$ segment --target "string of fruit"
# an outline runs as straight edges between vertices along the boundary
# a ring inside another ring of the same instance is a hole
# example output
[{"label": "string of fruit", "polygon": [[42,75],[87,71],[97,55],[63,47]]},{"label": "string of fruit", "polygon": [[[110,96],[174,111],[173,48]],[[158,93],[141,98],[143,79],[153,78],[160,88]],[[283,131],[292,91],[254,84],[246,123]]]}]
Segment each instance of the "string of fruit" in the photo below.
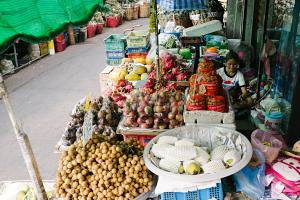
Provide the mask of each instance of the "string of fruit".
[{"label": "string of fruit", "polygon": [[76,142],[66,151],[62,155],[60,159],[56,179],[56,183],[55,188],[57,196],[67,199],[80,200],[104,199],[111,200],[118,200],[133,199],[142,193],[147,192],[151,189],[153,177],[145,165],[142,155],[143,153],[143,147],[135,141],[132,140],[119,142],[99,134],[94,134],[85,146],[81,140]]},{"label": "string of fruit", "polygon": [[[97,132],[101,132],[105,135],[112,137],[115,137],[116,133],[115,133],[118,125],[121,118],[121,114],[118,110],[118,105],[114,103],[114,100],[110,97],[103,99],[103,97],[99,97],[91,101],[90,105],[93,116],[93,130]],[[67,125],[66,129],[62,135],[62,144],[65,146],[69,146],[82,137],[83,133],[83,128],[82,128],[84,121],[84,117],[87,111],[85,108],[86,102],[84,101],[79,104],[75,108],[71,115],[72,119]]]}]

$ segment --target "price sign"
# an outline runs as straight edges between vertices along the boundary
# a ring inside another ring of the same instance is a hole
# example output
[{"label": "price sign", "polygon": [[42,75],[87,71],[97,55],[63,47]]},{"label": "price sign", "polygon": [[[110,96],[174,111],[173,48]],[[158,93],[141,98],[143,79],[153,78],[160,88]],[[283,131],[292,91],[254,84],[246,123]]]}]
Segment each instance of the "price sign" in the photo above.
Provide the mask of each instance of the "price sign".
[{"label": "price sign", "polygon": [[203,37],[181,37],[181,43],[185,46],[190,46],[188,45],[194,46],[199,45],[203,46],[201,45],[205,45],[205,41]]},{"label": "price sign", "polygon": [[84,108],[86,112],[90,109],[91,103],[91,95],[88,95],[85,100],[85,104]]},{"label": "price sign", "polygon": [[84,118],[83,129],[83,141],[84,145],[88,142],[92,135],[93,129],[93,114],[91,110],[90,110],[85,114]]}]

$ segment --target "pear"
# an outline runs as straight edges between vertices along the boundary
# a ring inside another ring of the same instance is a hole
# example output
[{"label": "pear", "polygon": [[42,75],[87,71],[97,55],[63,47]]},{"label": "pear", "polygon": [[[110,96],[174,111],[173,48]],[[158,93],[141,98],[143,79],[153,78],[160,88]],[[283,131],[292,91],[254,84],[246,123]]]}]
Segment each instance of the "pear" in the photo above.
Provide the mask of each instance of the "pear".
[{"label": "pear", "polygon": [[183,174],[185,172],[184,167],[182,162],[181,162],[178,168],[178,172],[179,174]]},{"label": "pear", "polygon": [[16,196],[16,200],[24,200],[25,196],[26,196],[26,192],[22,191],[21,192],[20,190]]},{"label": "pear", "polygon": [[192,175],[200,174],[202,170],[201,169],[200,165],[196,162],[192,162],[188,164],[187,167],[187,174]]}]

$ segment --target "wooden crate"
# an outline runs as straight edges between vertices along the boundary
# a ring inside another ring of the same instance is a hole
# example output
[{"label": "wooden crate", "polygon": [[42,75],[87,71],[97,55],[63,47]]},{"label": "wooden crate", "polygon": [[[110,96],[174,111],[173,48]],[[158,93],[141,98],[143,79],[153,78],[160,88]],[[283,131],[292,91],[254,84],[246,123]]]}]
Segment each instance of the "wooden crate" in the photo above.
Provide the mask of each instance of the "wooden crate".
[{"label": "wooden crate", "polygon": [[48,43],[46,42],[42,42],[44,43],[39,43],[40,52],[40,56],[44,56],[48,54]]},{"label": "wooden crate", "polygon": [[144,2],[140,4],[139,7],[139,17],[142,18],[146,18],[150,16],[150,4],[146,2]]}]

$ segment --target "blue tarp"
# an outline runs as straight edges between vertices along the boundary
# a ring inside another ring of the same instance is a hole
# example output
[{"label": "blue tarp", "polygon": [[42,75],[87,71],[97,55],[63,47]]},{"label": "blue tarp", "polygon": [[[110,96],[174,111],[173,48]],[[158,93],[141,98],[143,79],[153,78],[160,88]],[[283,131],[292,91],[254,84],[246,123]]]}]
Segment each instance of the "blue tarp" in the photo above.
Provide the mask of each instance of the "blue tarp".
[{"label": "blue tarp", "polygon": [[157,0],[158,5],[164,9],[164,10],[171,11],[190,10],[207,10],[208,8],[208,0]]}]

